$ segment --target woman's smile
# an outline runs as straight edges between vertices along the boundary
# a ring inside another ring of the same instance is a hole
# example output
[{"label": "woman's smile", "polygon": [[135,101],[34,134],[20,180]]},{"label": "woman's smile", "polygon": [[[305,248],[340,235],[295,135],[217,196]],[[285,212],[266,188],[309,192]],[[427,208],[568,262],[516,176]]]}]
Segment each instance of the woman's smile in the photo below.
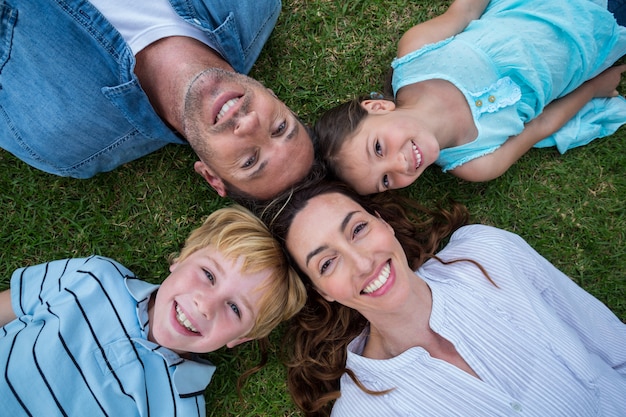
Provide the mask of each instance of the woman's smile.
[{"label": "woman's smile", "polygon": [[[394,280],[392,276],[390,281],[391,267],[391,262],[389,259],[383,266],[379,272],[376,278],[367,285],[361,292],[362,294],[371,295],[383,295],[390,288]],[[389,283],[389,285],[385,284]]]}]

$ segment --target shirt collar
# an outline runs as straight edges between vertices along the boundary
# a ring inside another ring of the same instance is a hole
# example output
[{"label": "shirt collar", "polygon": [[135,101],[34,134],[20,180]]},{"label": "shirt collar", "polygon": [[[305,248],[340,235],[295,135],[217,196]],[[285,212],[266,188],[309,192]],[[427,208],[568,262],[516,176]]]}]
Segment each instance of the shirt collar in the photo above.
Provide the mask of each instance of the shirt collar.
[{"label": "shirt collar", "polygon": [[150,297],[160,286],[137,279],[131,278],[125,278],[126,286],[130,294],[137,302],[137,318],[142,330],[143,339],[135,339],[139,343],[163,357],[168,366],[176,366],[173,375],[173,382],[180,397],[188,397],[202,394],[210,382],[215,371],[216,367],[206,360],[194,354],[192,361],[185,359],[176,353],[147,339],[149,327],[148,308]]}]

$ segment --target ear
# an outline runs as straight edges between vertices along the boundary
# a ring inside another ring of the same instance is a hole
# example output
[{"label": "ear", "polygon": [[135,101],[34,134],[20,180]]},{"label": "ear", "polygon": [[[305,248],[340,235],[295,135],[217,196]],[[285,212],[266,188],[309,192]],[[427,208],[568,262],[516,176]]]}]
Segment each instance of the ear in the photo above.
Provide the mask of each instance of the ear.
[{"label": "ear", "polygon": [[381,99],[377,100],[373,99],[371,100],[365,100],[361,102],[361,106],[371,114],[384,114],[393,111],[395,108],[395,104],[393,101]]},{"label": "ear", "polygon": [[228,348],[232,348],[240,344],[253,340],[252,338],[243,337],[227,343],[226,345]]},{"label": "ear", "polygon": [[227,195],[224,184],[220,177],[215,174],[205,163],[201,161],[197,161],[194,165],[194,170],[204,178],[209,184],[218,194],[220,197],[224,197]]},{"label": "ear", "polygon": [[174,270],[177,268],[178,264],[178,262],[172,262],[174,263],[170,264],[169,269],[170,273],[175,271]]}]

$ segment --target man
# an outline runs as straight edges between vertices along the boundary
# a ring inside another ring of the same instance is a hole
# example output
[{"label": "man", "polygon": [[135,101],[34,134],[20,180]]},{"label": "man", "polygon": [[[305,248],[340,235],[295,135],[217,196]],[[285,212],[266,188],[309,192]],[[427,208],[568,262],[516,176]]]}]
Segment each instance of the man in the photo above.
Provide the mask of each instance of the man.
[{"label": "man", "polygon": [[280,0],[239,0],[235,2],[203,0],[91,0],[0,0],[0,146],[36,168],[58,175],[85,178],[104,172],[156,150],[169,143],[189,143],[201,159],[194,167],[222,197],[233,193],[261,199],[270,198],[304,176],[312,164],[313,150],[307,130],[292,112],[265,87],[246,76],[274,27],[281,7]]}]

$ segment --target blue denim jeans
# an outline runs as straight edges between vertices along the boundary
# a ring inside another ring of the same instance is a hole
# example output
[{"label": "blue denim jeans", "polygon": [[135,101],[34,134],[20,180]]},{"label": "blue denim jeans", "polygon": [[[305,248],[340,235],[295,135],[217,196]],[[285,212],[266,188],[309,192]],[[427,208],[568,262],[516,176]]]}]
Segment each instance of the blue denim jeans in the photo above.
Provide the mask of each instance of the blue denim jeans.
[{"label": "blue denim jeans", "polygon": [[626,0],[608,0],[608,10],[612,12],[616,20],[620,26],[626,26]]},{"label": "blue denim jeans", "polygon": [[[0,0],[0,146],[34,167],[56,175],[87,178],[145,155],[169,143],[187,143],[166,125],[154,111],[133,72],[135,58],[120,35],[87,0]],[[235,1],[171,0],[172,5],[185,20],[203,28],[218,50],[238,72],[248,73],[273,29],[280,12],[281,0],[239,0]]]}]

